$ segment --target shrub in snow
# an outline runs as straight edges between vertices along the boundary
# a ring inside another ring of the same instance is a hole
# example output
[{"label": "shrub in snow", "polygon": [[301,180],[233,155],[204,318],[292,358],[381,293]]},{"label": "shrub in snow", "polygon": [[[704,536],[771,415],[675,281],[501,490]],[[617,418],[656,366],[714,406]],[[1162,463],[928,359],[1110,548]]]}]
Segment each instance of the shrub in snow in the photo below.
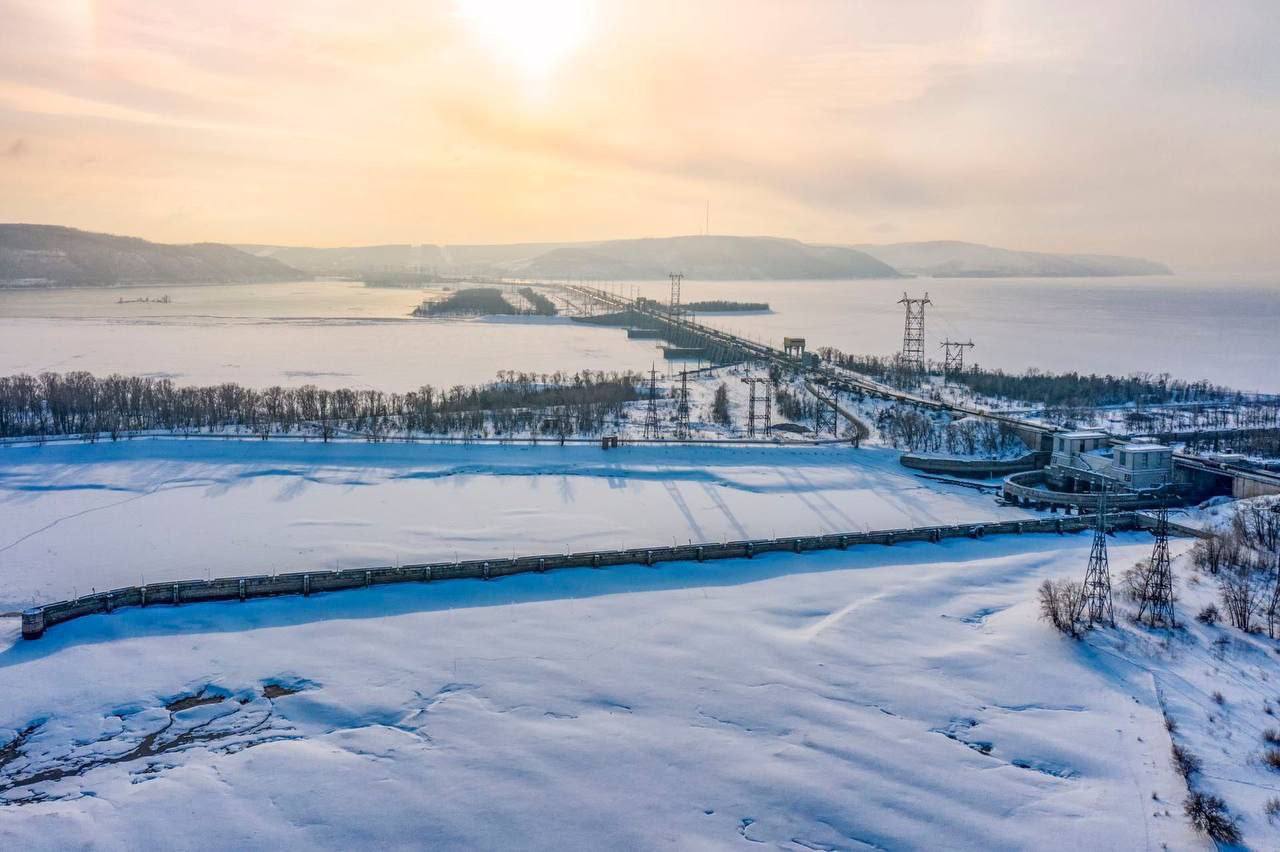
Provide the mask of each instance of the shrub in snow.
[{"label": "shrub in snow", "polygon": [[1200,771],[1201,765],[1200,759],[1186,748],[1174,742],[1172,746],[1172,762],[1175,769],[1183,778],[1189,782],[1194,774]]},{"label": "shrub in snow", "polygon": [[1273,822],[1280,814],[1280,798],[1272,797],[1266,803],[1264,807],[1264,812],[1267,817],[1269,822]]},{"label": "shrub in snow", "polygon": [[1224,801],[1219,797],[1198,792],[1192,792],[1184,802],[1184,812],[1194,827],[1216,841],[1223,843],[1237,843],[1242,838],[1236,819],[1231,817]]},{"label": "shrub in snow", "polygon": [[1274,771],[1280,771],[1280,748],[1270,748],[1263,754],[1263,763],[1270,769]]},{"label": "shrub in snow", "polygon": [[1268,728],[1263,733],[1262,737],[1265,742],[1272,745],[1280,745],[1280,731],[1275,728]]},{"label": "shrub in snow", "polygon": [[1203,624],[1211,626],[1216,624],[1220,617],[1219,612],[1215,604],[1210,603],[1200,611],[1196,617],[1197,621]]},{"label": "shrub in snow", "polygon": [[1073,637],[1079,637],[1080,631],[1078,617],[1083,599],[1083,588],[1080,583],[1067,580],[1044,580],[1039,589],[1040,617],[1048,621],[1060,632]]}]

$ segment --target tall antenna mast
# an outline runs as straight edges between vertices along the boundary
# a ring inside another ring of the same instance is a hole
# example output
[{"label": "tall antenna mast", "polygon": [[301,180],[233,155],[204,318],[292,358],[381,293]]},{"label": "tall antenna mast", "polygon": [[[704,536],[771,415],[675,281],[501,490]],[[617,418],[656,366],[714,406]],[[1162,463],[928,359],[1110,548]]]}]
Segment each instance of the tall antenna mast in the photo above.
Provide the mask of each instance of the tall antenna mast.
[{"label": "tall antenna mast", "polygon": [[897,303],[905,305],[905,321],[903,345],[901,358],[903,367],[915,375],[923,374],[925,370],[924,349],[924,324],[925,306],[931,304],[927,291],[923,298],[910,298],[904,291],[904,297]]}]

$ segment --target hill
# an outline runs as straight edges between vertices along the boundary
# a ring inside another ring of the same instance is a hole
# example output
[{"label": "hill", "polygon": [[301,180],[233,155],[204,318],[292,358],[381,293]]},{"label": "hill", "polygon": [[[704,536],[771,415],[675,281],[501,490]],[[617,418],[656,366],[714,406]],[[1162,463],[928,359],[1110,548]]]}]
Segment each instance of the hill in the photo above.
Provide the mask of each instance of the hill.
[{"label": "hill", "polygon": [[1093,277],[1171,274],[1171,270],[1163,264],[1142,259],[1119,256],[1083,254],[1057,254],[1012,250],[979,244],[956,241],[932,241],[928,242],[908,242],[882,245],[864,244],[856,248],[907,274],[937,277]]},{"label": "hill", "polygon": [[810,245],[795,240],[765,237],[705,236],[678,237],[611,241],[553,249],[529,261],[510,265],[511,272],[525,276],[557,278],[570,277],[617,279],[661,279],[671,272],[682,272],[690,278],[702,280],[758,280],[891,278],[899,275],[892,267],[860,251],[846,247]]},{"label": "hill", "polygon": [[18,224],[0,224],[0,287],[101,286],[159,283],[227,283],[294,280],[304,277],[302,273],[274,259],[253,256],[230,246],[214,243],[183,245],[159,244],[136,238],[89,232],[58,226]]},{"label": "hill", "polygon": [[537,278],[661,279],[674,270],[700,280],[801,279],[838,279],[899,277],[893,267],[850,247],[813,245],[789,239],[766,237],[713,236],[685,236],[578,243],[543,243],[500,245],[397,245],[323,249],[246,245],[239,248],[261,257],[277,259],[296,267],[320,274],[366,274],[397,269],[427,269],[442,275],[480,275]]}]

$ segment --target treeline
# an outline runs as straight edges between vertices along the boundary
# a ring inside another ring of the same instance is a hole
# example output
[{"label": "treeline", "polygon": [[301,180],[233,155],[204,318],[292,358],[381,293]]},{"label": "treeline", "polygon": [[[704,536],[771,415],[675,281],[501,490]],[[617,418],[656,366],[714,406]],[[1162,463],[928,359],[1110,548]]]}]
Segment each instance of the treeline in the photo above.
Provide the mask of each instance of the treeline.
[{"label": "treeline", "polygon": [[556,306],[552,300],[530,287],[523,287],[518,291],[527,301],[531,307],[531,311],[534,315],[545,316],[554,316],[557,312]]},{"label": "treeline", "polygon": [[[1221,603],[1232,626],[1248,632],[1264,626],[1270,638],[1280,637],[1280,501],[1255,500],[1238,506],[1227,527],[1212,532],[1208,538],[1198,541],[1192,551],[1192,560],[1195,567],[1206,572],[1217,581]],[[1198,615],[1203,622],[1218,619],[1215,610]]]},{"label": "treeline", "polygon": [[1231,451],[1248,455],[1272,458],[1280,458],[1280,428],[1269,432],[1246,433],[1233,435],[1229,438],[1215,437],[1194,438],[1185,442],[1186,450],[1193,453]]},{"label": "treeline", "polygon": [[896,404],[878,410],[874,424],[884,440],[895,448],[911,452],[972,456],[997,457],[1017,451],[1026,451],[1026,446],[1007,424],[967,417],[955,420],[944,414],[928,413],[915,406]]},{"label": "treeline", "polygon": [[413,311],[413,316],[438,316],[455,314],[474,315],[508,315],[517,314],[518,310],[504,298],[500,290],[493,288],[472,288],[457,291],[442,300],[424,302]]},{"label": "treeline", "polygon": [[542,375],[503,371],[496,383],[436,389],[429,385],[405,394],[359,389],[328,390],[312,387],[252,389],[232,383],[204,386],[179,386],[167,379],[113,375],[99,378],[85,372],[0,377],[0,437],[46,437],[62,435],[118,435],[132,431],[284,433],[315,434],[327,439],[341,433],[353,433],[376,440],[398,434],[482,436],[598,434],[624,414],[625,404],[639,398],[640,374],[593,372]]},{"label": "treeline", "polygon": [[1228,430],[1233,429],[1280,429],[1280,399],[1241,398],[1230,405],[1216,403],[1199,405],[1171,410],[1159,409],[1139,409],[1126,412],[1124,416],[1126,428],[1133,432],[1159,433],[1163,432]]},{"label": "treeline", "polygon": [[749,302],[741,302],[729,300],[707,300],[687,303],[684,308],[693,312],[736,312],[769,311],[769,303]]},{"label": "treeline", "polygon": [[[1145,404],[1187,403],[1205,401],[1224,402],[1243,398],[1239,393],[1205,381],[1191,382],[1173,379],[1167,374],[1154,375],[1143,373],[1122,376],[1083,374],[1077,372],[1049,373],[1033,369],[1020,373],[1011,373],[972,366],[948,376],[949,381],[966,386],[976,394],[1060,408],[1091,408],[1132,403]],[[824,360],[884,381],[900,380],[902,372],[896,357],[848,355],[826,347],[818,351]]]}]

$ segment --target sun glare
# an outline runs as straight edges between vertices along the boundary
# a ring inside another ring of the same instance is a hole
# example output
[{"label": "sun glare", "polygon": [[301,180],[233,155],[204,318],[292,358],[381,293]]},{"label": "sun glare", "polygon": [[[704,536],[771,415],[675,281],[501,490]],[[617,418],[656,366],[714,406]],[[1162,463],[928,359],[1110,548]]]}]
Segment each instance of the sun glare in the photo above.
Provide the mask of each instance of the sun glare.
[{"label": "sun glare", "polygon": [[459,13],[476,35],[494,55],[497,61],[511,65],[530,81],[544,79],[582,43],[588,31],[591,15],[590,3],[583,0],[458,0]]}]

